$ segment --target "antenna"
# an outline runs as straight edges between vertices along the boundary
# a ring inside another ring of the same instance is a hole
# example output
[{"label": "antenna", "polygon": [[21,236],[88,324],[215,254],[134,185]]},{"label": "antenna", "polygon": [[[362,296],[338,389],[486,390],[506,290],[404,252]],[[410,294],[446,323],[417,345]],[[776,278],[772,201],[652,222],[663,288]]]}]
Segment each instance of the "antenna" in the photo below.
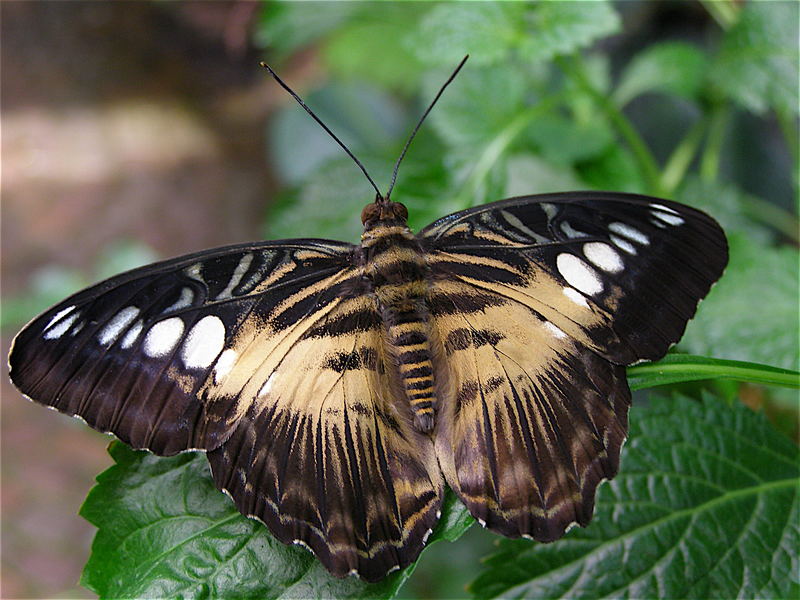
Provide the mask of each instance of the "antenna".
[{"label": "antenna", "polygon": [[400,164],[417,132],[425,119],[439,99],[442,95],[444,91],[455,78],[469,57],[470,56],[466,54],[459,64],[447,80],[442,86],[433,100],[423,114],[413,130],[402,151],[395,165],[390,186],[385,198],[388,201],[395,184],[398,171]]},{"label": "antenna", "polygon": [[267,70],[280,86],[284,88],[317,123],[338,143],[362,171],[376,192],[376,202],[389,202],[390,196],[395,184],[400,164],[405,156],[412,141],[427,116],[442,95],[444,91],[454,79],[470,56],[466,55],[440,89],[419,120],[408,139],[394,167],[390,186],[387,193],[384,197],[364,166],[347,147],[304,102],[275,72],[269,65],[262,61],[260,65]]},{"label": "antenna", "polygon": [[368,173],[365,167],[336,135],[325,125],[293,90],[277,75],[271,67],[264,62],[260,62],[260,66],[268,70],[272,76],[302,107],[346,152],[351,157],[361,170],[377,193],[376,199],[384,199],[375,183]]}]

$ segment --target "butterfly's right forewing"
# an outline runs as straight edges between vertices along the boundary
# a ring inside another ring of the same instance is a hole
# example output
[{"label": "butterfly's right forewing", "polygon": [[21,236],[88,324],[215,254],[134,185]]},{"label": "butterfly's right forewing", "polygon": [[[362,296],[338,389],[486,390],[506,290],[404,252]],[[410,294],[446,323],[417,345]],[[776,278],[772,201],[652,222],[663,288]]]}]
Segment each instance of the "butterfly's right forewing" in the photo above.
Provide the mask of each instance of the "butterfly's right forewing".
[{"label": "butterfly's right forewing", "polygon": [[241,395],[230,385],[222,395],[218,385],[234,367],[239,350],[231,347],[241,329],[268,322],[259,341],[265,351],[277,346],[293,323],[325,309],[348,279],[350,245],[318,240],[291,240],[278,243],[254,244],[211,250],[151,265],[111,278],[72,296],[29,323],[16,338],[9,359],[11,379],[27,397],[68,414],[78,416],[98,430],[111,432],[132,446],[167,455],[191,448],[211,450],[224,441],[246,409]]}]

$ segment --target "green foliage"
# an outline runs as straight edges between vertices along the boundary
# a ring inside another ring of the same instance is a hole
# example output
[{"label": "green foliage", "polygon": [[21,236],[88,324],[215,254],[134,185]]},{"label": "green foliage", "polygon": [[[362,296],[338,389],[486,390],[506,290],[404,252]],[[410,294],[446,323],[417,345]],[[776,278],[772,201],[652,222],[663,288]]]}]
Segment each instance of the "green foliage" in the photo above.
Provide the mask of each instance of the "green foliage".
[{"label": "green foliage", "polygon": [[739,404],[729,406],[707,395],[699,402],[681,396],[654,399],[649,407],[631,409],[631,430],[618,478],[600,488],[594,520],[587,529],[574,528],[562,541],[547,546],[519,540],[502,540],[498,552],[486,560],[483,571],[470,586],[473,597],[588,598],[604,597],[671,598],[796,597],[800,582],[796,549],[800,543],[800,475],[798,447],[774,431],[767,421]]},{"label": "green foliage", "polygon": [[[202,453],[185,453],[169,458],[158,458],[147,452],[133,450],[116,441],[108,449],[116,464],[101,474],[81,510],[81,515],[99,528],[80,583],[103,598],[141,597],[236,598],[391,598],[414,569],[414,565],[375,584],[368,584],[355,577],[334,578],[303,548],[281,544],[260,523],[242,516],[227,497],[217,491],[211,480],[208,463]],[[443,508],[441,521],[431,536],[431,542],[456,539],[473,523],[464,506],[449,493]]]},{"label": "green foliage", "polygon": [[800,365],[797,345],[800,328],[798,312],[798,252],[790,247],[771,247],[755,242],[740,234],[735,233],[729,236],[731,258],[731,266],[703,303],[702,317],[691,322],[679,346],[697,354],[713,354],[727,358],[766,363],[796,370]]},{"label": "green foliage", "polygon": [[[475,597],[594,597],[601,595],[644,597],[788,597],[798,584],[796,547],[800,541],[798,498],[800,475],[797,447],[775,431],[765,419],[739,404],[729,406],[706,394],[700,402],[684,397],[654,399],[648,408],[633,407],[631,432],[618,477],[600,489],[595,517],[589,528],[572,530],[562,541],[547,545],[517,540],[501,540],[498,552],[489,557],[470,590]],[[80,512],[99,529],[81,583],[102,597],[274,597],[392,598],[415,567],[370,585],[356,578],[333,579],[307,551],[278,543],[263,526],[240,515],[228,498],[214,490],[203,455],[188,453],[163,460],[114,442],[109,450],[117,464],[101,475]],[[441,521],[431,540],[457,540],[473,522],[462,505],[448,493]],[[425,564],[427,549],[418,562]]]},{"label": "green foliage", "polygon": [[750,2],[745,5],[737,22],[727,33],[716,56],[711,76],[715,84],[729,97],[744,108],[763,114],[770,109],[796,115],[799,108],[797,98],[799,65],[798,60],[798,23],[800,6],[795,2]]}]

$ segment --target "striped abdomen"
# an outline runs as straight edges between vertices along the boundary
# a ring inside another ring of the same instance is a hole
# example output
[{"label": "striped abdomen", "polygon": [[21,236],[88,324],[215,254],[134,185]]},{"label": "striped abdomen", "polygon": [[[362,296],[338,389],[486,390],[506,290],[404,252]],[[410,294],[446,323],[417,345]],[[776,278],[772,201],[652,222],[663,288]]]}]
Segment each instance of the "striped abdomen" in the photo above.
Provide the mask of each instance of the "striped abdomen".
[{"label": "striped abdomen", "polygon": [[417,429],[424,432],[432,430],[434,425],[435,396],[433,372],[428,331],[427,314],[412,308],[408,310],[389,310],[389,323],[387,323],[387,335],[390,347],[396,357],[400,376],[405,392],[414,414],[414,423]]},{"label": "striped abdomen", "polygon": [[435,411],[435,391],[429,334],[428,312],[425,298],[428,292],[427,267],[415,237],[405,224],[395,223],[379,223],[367,229],[362,237],[362,246],[365,260],[364,273],[371,283],[378,302],[385,328],[387,345],[397,363],[399,377],[414,415],[414,425],[420,431],[427,432],[433,430]]}]

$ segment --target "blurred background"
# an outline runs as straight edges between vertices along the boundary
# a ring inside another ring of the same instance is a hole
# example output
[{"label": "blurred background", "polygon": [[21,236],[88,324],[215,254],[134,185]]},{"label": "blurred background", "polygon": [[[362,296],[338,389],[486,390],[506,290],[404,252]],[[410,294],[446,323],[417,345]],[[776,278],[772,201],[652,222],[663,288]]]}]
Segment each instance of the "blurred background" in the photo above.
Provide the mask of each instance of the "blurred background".
[{"label": "blurred background", "polygon": [[[296,236],[358,240],[360,209],[374,194],[354,164],[257,64],[266,59],[364,162],[379,186],[387,187],[392,164],[420,113],[464,54],[472,57],[422,129],[401,168],[394,199],[407,203],[415,229],[452,210],[512,195],[593,188],[663,195],[709,210],[731,235],[732,265],[689,329],[682,350],[797,369],[797,89],[798,5],[792,2],[621,2],[474,3],[250,2],[3,2],[1,27],[2,191],[2,351],[5,356],[14,333],[35,314],[74,291],[104,277],[156,259],[234,242]],[[73,420],[29,404],[10,386],[4,371],[2,387],[2,597],[92,597],[76,584],[95,532],[76,514],[96,475],[110,465],[105,438]],[[459,543],[433,545],[400,595],[411,597],[451,597],[463,592],[481,557],[490,552],[495,537],[474,527]],[[720,394],[737,395],[797,440],[797,395],[783,390],[720,384]],[[752,318],[757,297],[760,318]]]}]

